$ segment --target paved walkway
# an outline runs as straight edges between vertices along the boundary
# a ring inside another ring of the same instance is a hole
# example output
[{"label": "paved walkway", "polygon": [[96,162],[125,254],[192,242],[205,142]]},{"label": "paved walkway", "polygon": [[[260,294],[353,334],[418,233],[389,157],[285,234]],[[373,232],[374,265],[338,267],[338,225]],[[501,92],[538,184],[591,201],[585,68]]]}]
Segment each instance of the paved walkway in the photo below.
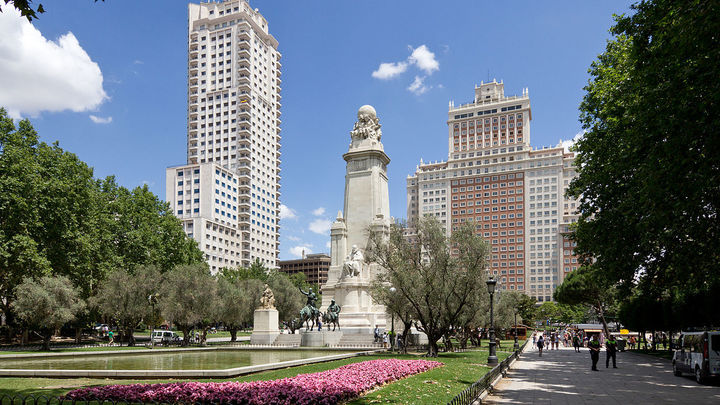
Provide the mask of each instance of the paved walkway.
[{"label": "paved walkway", "polygon": [[537,350],[530,348],[513,366],[506,377],[497,385],[494,394],[486,398],[482,403],[497,404],[628,404],[632,405],[666,403],[720,404],[720,385],[698,385],[691,376],[676,377],[672,374],[671,363],[666,360],[625,352],[617,352],[618,369],[605,368],[605,351],[600,352],[599,371],[590,371],[591,363],[588,349],[581,347],[581,353],[577,353],[571,348],[543,352],[543,357],[538,356]]}]

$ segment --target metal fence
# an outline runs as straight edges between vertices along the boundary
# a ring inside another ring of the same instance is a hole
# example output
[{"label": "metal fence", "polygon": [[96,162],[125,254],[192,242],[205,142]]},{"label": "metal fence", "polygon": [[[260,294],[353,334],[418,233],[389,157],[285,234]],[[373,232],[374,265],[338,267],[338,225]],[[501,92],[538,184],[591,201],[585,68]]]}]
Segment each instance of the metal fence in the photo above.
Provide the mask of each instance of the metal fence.
[{"label": "metal fence", "polygon": [[527,339],[518,352],[514,352],[507,358],[497,365],[490,371],[484,375],[481,379],[472,384],[467,388],[452,399],[447,405],[467,405],[471,404],[486,390],[490,388],[490,384],[496,379],[498,375],[503,374],[507,371],[511,362],[518,358],[519,354],[524,348],[528,341]]},{"label": "metal fence", "polygon": [[[114,401],[84,400],[76,400],[62,399],[58,397],[39,395],[38,396],[30,395],[25,396],[19,395],[0,395],[0,405],[118,405],[145,404],[143,403],[133,403],[125,401]],[[153,405],[158,403],[149,403]]]}]

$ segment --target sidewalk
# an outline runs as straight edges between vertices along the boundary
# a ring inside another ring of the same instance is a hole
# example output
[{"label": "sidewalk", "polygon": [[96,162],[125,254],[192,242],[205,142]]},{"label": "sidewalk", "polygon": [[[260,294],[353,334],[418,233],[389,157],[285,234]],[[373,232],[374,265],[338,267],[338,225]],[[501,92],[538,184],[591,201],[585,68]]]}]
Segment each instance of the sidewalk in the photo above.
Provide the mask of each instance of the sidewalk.
[{"label": "sidewalk", "polygon": [[538,356],[537,350],[530,348],[513,366],[506,377],[497,385],[493,394],[485,398],[483,404],[626,404],[669,403],[673,402],[697,404],[720,403],[720,386],[716,383],[712,385],[698,385],[691,376],[676,377],[672,374],[671,363],[666,360],[625,352],[617,352],[618,369],[605,368],[605,351],[600,352],[599,371],[591,371],[591,362],[588,349],[581,347],[581,353],[575,353],[572,347],[549,351],[543,351],[543,357]]}]

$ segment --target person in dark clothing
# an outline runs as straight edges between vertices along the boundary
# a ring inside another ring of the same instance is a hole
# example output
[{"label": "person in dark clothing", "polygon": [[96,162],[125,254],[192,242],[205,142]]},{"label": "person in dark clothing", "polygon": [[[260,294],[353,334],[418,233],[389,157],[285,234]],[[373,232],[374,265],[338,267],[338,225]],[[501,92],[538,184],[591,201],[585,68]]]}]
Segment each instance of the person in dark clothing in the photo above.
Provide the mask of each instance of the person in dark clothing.
[{"label": "person in dark clothing", "polygon": [[542,335],[538,338],[537,345],[539,352],[539,357],[542,357],[542,355],[544,344],[544,339]]},{"label": "person in dark clothing", "polygon": [[597,364],[599,359],[600,343],[597,339],[597,337],[593,335],[588,343],[588,347],[590,350],[592,365],[591,370],[595,371],[599,371],[597,368]]},{"label": "person in dark clothing", "polygon": [[613,368],[617,368],[616,363],[617,341],[612,335],[606,341],[606,368],[608,368],[611,357],[612,358]]},{"label": "person in dark clothing", "polygon": [[574,335],[572,339],[573,343],[573,346],[575,350],[575,352],[580,352],[580,339],[578,335]]}]

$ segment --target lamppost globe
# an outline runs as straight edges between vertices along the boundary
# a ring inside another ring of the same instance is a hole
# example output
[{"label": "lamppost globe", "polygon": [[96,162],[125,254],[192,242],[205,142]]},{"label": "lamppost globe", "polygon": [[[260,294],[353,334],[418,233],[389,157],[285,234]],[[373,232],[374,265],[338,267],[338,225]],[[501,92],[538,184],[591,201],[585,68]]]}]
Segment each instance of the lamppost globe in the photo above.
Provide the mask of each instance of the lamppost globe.
[{"label": "lamppost globe", "polygon": [[494,293],[497,282],[492,276],[486,281],[486,282],[489,294],[493,295]]},{"label": "lamppost globe", "polygon": [[395,293],[396,292],[396,288],[394,287],[390,287],[389,291],[392,293]]}]

